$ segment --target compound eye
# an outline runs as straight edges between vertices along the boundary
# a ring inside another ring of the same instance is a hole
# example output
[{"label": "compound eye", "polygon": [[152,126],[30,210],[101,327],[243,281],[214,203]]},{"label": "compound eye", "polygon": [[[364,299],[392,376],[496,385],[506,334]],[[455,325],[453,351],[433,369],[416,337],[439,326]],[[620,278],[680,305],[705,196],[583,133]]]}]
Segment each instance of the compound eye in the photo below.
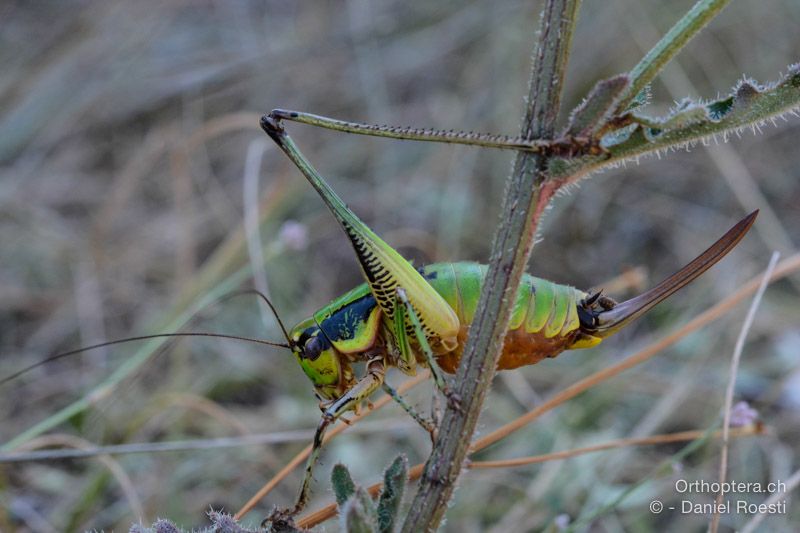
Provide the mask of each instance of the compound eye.
[{"label": "compound eye", "polygon": [[323,348],[323,344],[317,335],[307,340],[304,346],[303,358],[313,361],[317,359],[320,355]]}]

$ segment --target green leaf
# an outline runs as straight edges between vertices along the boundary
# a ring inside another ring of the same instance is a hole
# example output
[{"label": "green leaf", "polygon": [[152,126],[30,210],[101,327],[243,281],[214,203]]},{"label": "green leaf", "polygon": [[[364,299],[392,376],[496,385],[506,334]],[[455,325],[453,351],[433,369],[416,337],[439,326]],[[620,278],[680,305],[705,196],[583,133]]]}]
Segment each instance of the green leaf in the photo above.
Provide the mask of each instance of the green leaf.
[{"label": "green leaf", "polygon": [[606,121],[614,110],[620,98],[627,88],[630,82],[627,74],[622,74],[608,79],[599,81],[590,92],[583,102],[572,111],[567,129],[565,133],[572,136],[592,136]]},{"label": "green leaf", "polygon": [[388,533],[392,531],[399,510],[408,476],[408,463],[407,458],[403,455],[399,455],[384,472],[384,486],[378,501],[377,512],[378,530],[382,533]]},{"label": "green leaf", "polygon": [[363,488],[357,487],[355,494],[343,505],[341,513],[341,522],[342,530],[348,533],[377,533],[377,519],[375,507],[368,493]]},{"label": "green leaf", "polygon": [[789,66],[787,74],[775,83],[759,84],[751,80],[744,80],[738,83],[728,96],[709,102],[702,102],[686,99],[667,115],[662,117],[651,117],[634,113],[627,113],[612,118],[620,127],[605,134],[600,143],[608,152],[602,155],[563,159],[553,158],[548,165],[548,175],[551,180],[574,175],[585,175],[589,172],[643,155],[677,148],[718,135],[725,139],[730,132],[736,132],[748,126],[755,131],[769,120],[800,109],[800,63]]},{"label": "green leaf", "polygon": [[337,503],[340,508],[347,502],[356,491],[356,486],[346,466],[342,464],[337,464],[332,468],[331,480]]}]

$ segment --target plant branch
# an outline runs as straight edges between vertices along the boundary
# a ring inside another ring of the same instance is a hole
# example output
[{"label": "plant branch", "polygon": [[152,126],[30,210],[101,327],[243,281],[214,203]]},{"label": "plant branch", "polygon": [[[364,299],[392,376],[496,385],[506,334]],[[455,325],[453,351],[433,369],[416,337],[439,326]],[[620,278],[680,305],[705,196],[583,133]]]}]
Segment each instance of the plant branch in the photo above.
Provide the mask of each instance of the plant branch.
[{"label": "plant branch", "polygon": [[755,133],[764,124],[788,113],[796,114],[800,104],[800,63],[788,66],[788,73],[775,82],[760,85],[752,80],[743,80],[736,85],[728,96],[709,102],[682,101],[672,113],[662,117],[648,117],[637,113],[627,113],[610,119],[612,131],[602,138],[601,144],[608,152],[600,156],[585,156],[568,159],[552,159],[548,168],[549,178],[561,181],[571,181],[588,173],[645,155],[682,147],[720,135],[726,140],[731,131],[737,133],[748,125]]},{"label": "plant branch", "polygon": [[[727,476],[728,450],[733,399],[737,376],[742,353],[744,349],[745,340],[752,326],[755,316],[780,255],[778,252],[773,252],[770,262],[764,274],[758,289],[750,306],[736,342],[730,368],[723,409],[724,413],[722,432],[722,441],[719,482],[723,486]],[[715,511],[709,529],[710,533],[717,533],[719,525],[721,505],[725,492],[721,490],[717,493]]]},{"label": "plant branch", "polygon": [[[514,299],[508,296],[516,292],[532,249],[538,221],[543,209],[556,189],[545,181],[546,158],[535,154],[519,152],[505,192],[502,220],[494,239],[490,263],[478,306],[455,380],[454,390],[461,400],[460,405],[450,402],[443,418],[437,441],[423,473],[419,488],[402,529],[405,533],[436,530],[444,514],[462,468],[486,394],[491,384],[502,347]],[[552,138],[560,104],[564,76],[580,0],[548,0],[545,5],[536,46],[522,135],[527,138]]]},{"label": "plant branch", "polygon": [[628,89],[626,96],[622,98],[617,107],[618,112],[623,112],[633,100],[658,74],[673,57],[683,49],[690,39],[705,27],[731,0],[700,0],[673,26],[630,72],[631,83]]}]

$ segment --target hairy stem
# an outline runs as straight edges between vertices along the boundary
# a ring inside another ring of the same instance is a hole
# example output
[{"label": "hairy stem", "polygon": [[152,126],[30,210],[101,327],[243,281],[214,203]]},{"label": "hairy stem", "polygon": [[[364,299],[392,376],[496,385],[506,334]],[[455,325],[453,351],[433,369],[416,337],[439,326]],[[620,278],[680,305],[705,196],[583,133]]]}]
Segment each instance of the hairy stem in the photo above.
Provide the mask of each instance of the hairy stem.
[{"label": "hairy stem", "polygon": [[[545,182],[546,158],[537,154],[519,152],[506,188],[502,218],[493,243],[491,259],[478,306],[478,312],[472,323],[455,382],[455,391],[461,399],[460,406],[449,405],[444,416],[437,441],[425,468],[418,490],[403,528],[404,532],[432,531],[437,529],[455,488],[455,483],[462,468],[485,396],[492,382],[514,301],[509,295],[515,294],[531,253],[539,217],[554,189]],[[565,70],[580,0],[547,0],[540,25],[538,42],[534,51],[533,66],[528,99],[521,135],[527,138],[552,138],[559,109]]]},{"label": "hairy stem", "polygon": [[631,83],[626,96],[622,98],[617,108],[618,112],[623,111],[631,102],[658,74],[671,59],[686,46],[689,40],[705,27],[731,0],[699,0],[662,38],[642,59],[630,72]]}]

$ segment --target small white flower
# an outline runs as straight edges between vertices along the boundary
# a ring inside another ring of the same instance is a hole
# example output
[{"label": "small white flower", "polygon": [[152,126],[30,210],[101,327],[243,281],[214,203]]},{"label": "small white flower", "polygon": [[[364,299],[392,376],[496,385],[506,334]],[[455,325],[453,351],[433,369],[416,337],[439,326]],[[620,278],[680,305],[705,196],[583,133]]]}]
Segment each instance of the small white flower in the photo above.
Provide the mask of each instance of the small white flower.
[{"label": "small white flower", "polygon": [[294,251],[303,251],[308,245],[308,230],[306,225],[293,220],[289,220],[282,225],[279,232],[279,238],[285,247]]},{"label": "small white flower", "polygon": [[731,410],[730,425],[732,427],[740,427],[749,425],[755,422],[758,418],[758,412],[754,409],[745,401],[740,401],[733,406]]}]

